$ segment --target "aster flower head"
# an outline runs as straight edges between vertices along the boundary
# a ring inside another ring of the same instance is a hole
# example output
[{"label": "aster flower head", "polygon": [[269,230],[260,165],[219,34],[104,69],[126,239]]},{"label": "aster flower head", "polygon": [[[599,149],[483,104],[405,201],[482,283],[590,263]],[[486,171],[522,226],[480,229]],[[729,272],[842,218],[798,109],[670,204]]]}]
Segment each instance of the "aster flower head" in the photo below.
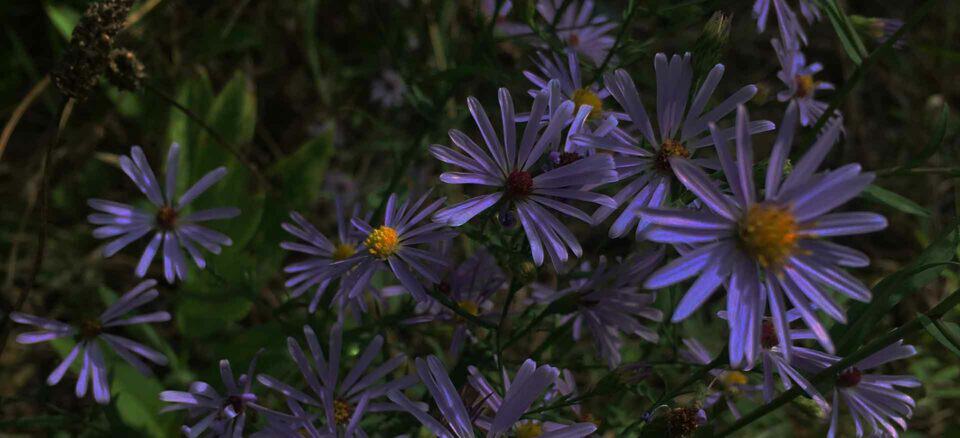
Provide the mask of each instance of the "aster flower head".
[{"label": "aster flower head", "polygon": [[[907,420],[912,416],[915,405],[913,398],[903,392],[898,388],[915,388],[921,386],[921,382],[913,376],[879,374],[867,372],[887,363],[916,355],[916,349],[910,345],[904,345],[902,339],[858,362],[838,375],[833,392],[833,409],[831,416],[828,437],[833,438],[839,435],[839,414],[841,402],[846,406],[854,422],[857,437],[862,437],[868,428],[874,436],[898,437],[897,425],[902,431],[907,429]],[[821,364],[821,368],[825,368],[833,363]],[[834,363],[840,359],[834,356]]]},{"label": "aster flower head", "polygon": [[145,280],[119,298],[95,319],[81,322],[79,328],[57,321],[13,311],[9,317],[15,322],[37,327],[41,330],[19,334],[16,339],[19,344],[31,344],[71,337],[76,339],[76,344],[62,361],[47,378],[47,384],[52,386],[59,383],[70,366],[78,357],[82,357],[82,367],[75,388],[77,397],[81,399],[92,385],[94,399],[100,404],[109,404],[110,394],[107,376],[107,366],[103,356],[101,342],[109,346],[125,361],[145,375],[152,375],[152,371],[140,358],[145,359],[158,365],[167,365],[167,359],[163,354],[130,339],[109,333],[114,328],[139,324],[170,321],[170,314],[163,311],[124,317],[134,310],[149,303],[158,297],[160,293],[153,287],[158,283],[154,280]]},{"label": "aster flower head", "polygon": [[487,410],[476,417],[475,424],[488,432],[488,436],[501,436],[513,430],[517,437],[568,437],[572,438],[588,436],[596,430],[596,425],[589,422],[567,425],[550,421],[520,420],[524,413],[546,394],[551,391],[559,376],[559,370],[549,365],[538,366],[533,360],[527,358],[511,380],[504,372],[503,378],[507,393],[500,395],[474,365],[468,367],[468,382],[478,394],[478,399]]},{"label": "aster flower head", "polygon": [[162,409],[162,413],[186,409],[191,418],[201,418],[192,426],[182,426],[182,432],[187,436],[196,438],[208,430],[214,435],[224,437],[242,437],[246,422],[248,408],[269,413],[270,411],[256,403],[258,398],[252,391],[252,385],[257,358],[262,350],[250,361],[247,373],[235,378],[229,361],[224,359],[220,361],[220,373],[225,393],[221,394],[211,385],[202,381],[196,381],[191,383],[188,391],[177,391],[171,390],[160,392],[160,400],[171,404]]},{"label": "aster flower head", "polygon": [[404,97],[407,87],[400,74],[394,70],[390,69],[384,69],[379,78],[373,80],[371,84],[370,97],[373,102],[377,103],[384,108],[393,108],[398,107],[403,104]]},{"label": "aster flower head", "polygon": [[[359,205],[353,206],[351,215],[344,207],[342,200],[338,197],[335,201],[337,224],[336,241],[331,241],[305,218],[300,213],[291,212],[290,217],[294,223],[283,223],[282,228],[301,241],[297,242],[284,241],[280,245],[283,249],[307,255],[306,260],[288,265],[283,270],[292,276],[284,283],[290,290],[291,297],[297,298],[313,287],[315,292],[308,305],[308,311],[314,314],[321,299],[332,281],[337,277],[347,272],[353,265],[349,263],[338,263],[356,255],[365,237],[350,225],[351,218],[360,214]],[[354,305],[361,309],[365,309],[365,304],[361,296],[348,300],[346,291],[340,286],[335,297],[330,303],[342,309],[348,305]]]},{"label": "aster flower head", "polygon": [[[415,379],[403,378],[387,382],[381,382],[387,375],[403,364],[406,358],[402,354],[391,358],[376,368],[370,369],[372,363],[380,355],[384,340],[378,334],[366,347],[348,373],[340,378],[340,364],[342,340],[342,324],[337,322],[331,329],[326,357],[314,331],[308,325],[303,328],[310,355],[306,354],[297,340],[291,337],[287,338],[288,352],[300,371],[312,395],[268,375],[261,374],[256,377],[261,384],[284,395],[294,411],[294,416],[303,419],[307,416],[295,412],[301,404],[319,408],[325,421],[323,435],[351,437],[357,435],[364,436],[359,424],[365,413],[396,410],[397,406],[391,403],[375,401],[391,391],[403,389],[413,384]],[[309,429],[313,425],[298,424]]]},{"label": "aster flower head", "polygon": [[534,86],[527,93],[532,97],[545,90],[549,91],[550,83],[554,79],[559,85],[559,92],[563,99],[573,101],[577,110],[583,105],[589,105],[592,109],[588,117],[591,122],[599,122],[611,116],[627,117],[621,113],[615,113],[604,107],[603,101],[610,96],[610,92],[595,83],[584,84],[577,54],[573,52],[568,52],[566,62],[559,55],[537,52],[537,58],[533,61],[540,73],[524,70],[523,74]]},{"label": "aster flower head", "polygon": [[[756,0],[753,6],[753,16],[757,21],[758,33],[764,33],[769,18],[771,7],[776,17],[781,37],[786,43],[798,45],[807,44],[807,36],[794,10],[788,5],[786,0]],[[821,19],[819,7],[810,0],[798,0],[801,13],[809,24]]]},{"label": "aster flower head", "polygon": [[[716,167],[714,161],[693,157],[697,150],[714,144],[714,138],[706,132],[708,123],[719,121],[753,96],[757,90],[754,85],[746,85],[707,112],[706,106],[726,70],[722,64],[716,65],[707,75],[688,108],[687,103],[693,82],[693,71],[690,54],[674,55],[669,61],[665,54],[656,54],[654,63],[657,85],[656,121],[659,129],[655,131],[633,80],[625,70],[621,69],[605,76],[605,87],[626,112],[631,125],[615,130],[608,136],[583,134],[572,137],[579,147],[607,150],[616,154],[615,164],[619,180],[630,180],[614,197],[617,206],[601,206],[593,215],[594,224],[602,222],[621,205],[627,204],[610,228],[610,237],[622,237],[635,227],[639,239],[649,224],[641,219],[637,209],[645,207],[658,207],[667,203],[676,179],[670,163],[677,160],[703,166]],[[770,121],[758,121],[748,124],[750,134],[772,130],[774,126]],[[721,139],[733,138],[734,129],[721,130]]]},{"label": "aster flower head", "polygon": [[[481,319],[493,320],[498,314],[490,297],[505,286],[506,276],[491,254],[483,250],[479,250],[454,269],[447,273],[436,286],[437,290],[448,297],[469,313]],[[455,327],[450,347],[450,354],[455,357],[459,354],[467,338],[471,336],[470,327],[466,320],[436,300],[431,299],[417,304],[416,311],[417,315],[402,321],[406,324],[416,324],[442,322],[453,323]]]},{"label": "aster flower head", "polygon": [[615,42],[615,38],[609,33],[618,25],[604,16],[594,14],[594,2],[590,0],[581,1],[557,0],[538,0],[536,6],[537,10],[546,23],[553,25],[557,36],[565,45],[567,51],[575,53],[589,59],[596,65],[602,64]]},{"label": "aster flower head", "polygon": [[840,124],[831,124],[785,177],[784,166],[790,151],[798,117],[797,104],[790,103],[769,161],[762,199],[753,183],[753,150],[748,131],[749,117],[744,107],[737,109],[736,162],[716,126],[711,124],[723,172],[734,196],[723,195],[715,183],[699,168],[682,160],[672,160],[671,164],[683,184],[696,195],[706,208],[699,211],[683,209],[644,209],[644,217],[656,226],[647,235],[653,241],[695,247],[649,276],[644,286],[655,290],[700,274],[681,300],[672,318],[674,322],[683,320],[708,300],[721,284],[726,285],[730,360],[733,366],[751,368],[759,354],[762,325],[768,301],[781,349],[788,350],[791,344],[787,315],[788,301],[827,352],[833,352],[832,340],[813,310],[820,309],[839,322],[846,323],[845,313],[824,290],[829,288],[858,301],[870,301],[870,291],[863,283],[844,271],[843,267],[862,267],[870,263],[866,255],[854,249],[827,241],[827,237],[860,234],[884,229],[886,221],[882,216],[867,212],[830,213],[859,194],[875,179],[873,173],[864,173],[858,164],[849,164],[831,171],[815,172],[839,136]]},{"label": "aster flower head", "polygon": [[781,69],[776,75],[788,88],[779,92],[777,96],[780,102],[795,101],[798,106],[801,126],[812,126],[824,112],[828,105],[824,102],[816,99],[816,92],[822,90],[831,90],[835,88],[832,83],[815,80],[813,76],[824,68],[820,63],[807,64],[806,59],[799,46],[773,39],[772,43],[781,65]]},{"label": "aster flower head", "polygon": [[166,163],[165,186],[163,191],[141,148],[137,146],[132,146],[130,156],[120,156],[120,165],[122,169],[148,199],[155,209],[150,211],[126,204],[100,199],[89,199],[88,205],[99,212],[88,215],[88,222],[99,226],[92,234],[99,239],[115,238],[106,245],[103,252],[105,257],[110,257],[126,246],[150,233],[154,232],[134,271],[138,277],[144,277],[153,259],[161,247],[165,278],[168,283],[173,283],[177,278],[185,280],[188,267],[182,248],[186,251],[201,270],[207,264],[198,247],[219,255],[222,246],[229,246],[233,242],[228,236],[198,224],[206,221],[233,218],[240,214],[240,210],[233,207],[223,207],[207,209],[184,214],[186,206],[227,174],[226,167],[220,167],[206,174],[177,199],[175,195],[180,146],[174,142],[169,149]]},{"label": "aster flower head", "polygon": [[354,217],[351,222],[356,231],[365,237],[356,254],[331,265],[332,269],[322,276],[321,280],[329,276],[341,276],[341,289],[346,292],[346,299],[353,300],[368,286],[373,275],[379,270],[390,270],[406,290],[419,302],[429,300],[419,276],[432,285],[440,282],[440,273],[449,266],[449,262],[431,251],[420,249],[415,246],[446,241],[455,237],[457,233],[446,228],[444,224],[430,222],[422,223],[439,209],[446,198],[441,198],[429,204],[425,204],[430,195],[429,191],[411,203],[412,197],[399,204],[397,194],[391,194],[386,203],[383,224],[375,228],[362,218]]},{"label": "aster flower head", "polygon": [[[430,153],[441,161],[460,167],[465,172],[444,172],[439,179],[448,184],[465,184],[495,187],[497,192],[472,198],[443,209],[434,215],[434,220],[453,226],[460,226],[485,210],[500,202],[515,210],[529,241],[534,263],[542,265],[545,251],[556,269],[560,270],[572,252],[575,257],[581,257],[583,250],[573,233],[547,210],[553,210],[589,223],[591,217],[579,209],[562,201],[576,200],[611,205],[613,201],[610,197],[592,192],[584,188],[614,181],[613,161],[608,155],[600,154],[583,158],[538,174],[535,165],[547,150],[560,144],[561,132],[573,113],[574,102],[565,101],[551,114],[544,130],[540,133],[540,123],[527,122],[519,142],[517,138],[517,121],[510,92],[502,87],[499,92],[503,139],[502,144],[480,103],[473,96],[466,101],[486,146],[486,152],[465,134],[455,129],[450,131],[450,139],[459,151],[440,145],[430,146]],[[548,106],[549,92],[539,92],[534,100],[529,120],[541,120]],[[583,121],[591,108],[584,106],[579,111],[578,118]]]},{"label": "aster flower head", "polygon": [[655,293],[640,293],[640,286],[647,275],[659,265],[663,258],[663,251],[654,251],[644,254],[635,254],[613,265],[608,264],[606,258],[601,256],[600,261],[588,278],[571,281],[569,287],[558,291],[535,287],[535,295],[542,297],[545,302],[556,303],[569,300],[575,304],[575,310],[561,317],[560,324],[572,323],[573,340],[581,340],[585,326],[593,338],[598,352],[607,362],[610,369],[617,367],[621,361],[620,351],[624,334],[637,336],[649,342],[657,342],[659,338],[656,331],[643,325],[640,319],[658,322],[662,320],[662,312],[654,307]]},{"label": "aster flower head", "polygon": [[[571,253],[576,257],[582,256],[582,249],[574,234],[547,209],[553,210],[589,223],[591,216],[564,201],[577,200],[612,206],[614,201],[607,196],[594,193],[585,188],[613,181],[616,177],[610,155],[598,154],[579,159],[537,174],[537,163],[548,150],[557,148],[561,143],[562,129],[570,123],[574,108],[573,102],[565,101],[549,114],[546,123],[527,122],[519,142],[517,136],[517,121],[511,96],[505,88],[500,88],[499,95],[502,124],[502,144],[482,106],[473,96],[468,99],[468,105],[486,146],[485,151],[463,132],[454,129],[449,132],[451,140],[458,150],[439,145],[431,146],[430,151],[437,159],[461,168],[462,172],[445,172],[439,177],[444,183],[487,186],[495,188],[496,192],[475,197],[443,209],[434,215],[435,221],[454,226],[460,226],[487,209],[499,203],[516,211],[530,244],[533,260],[538,265],[543,264],[545,252],[557,270],[561,269]],[[535,97],[529,120],[535,121],[542,120],[548,109],[550,93],[541,92]],[[591,108],[583,105],[578,112],[576,120],[584,121]],[[542,124],[547,127],[540,133]]]}]

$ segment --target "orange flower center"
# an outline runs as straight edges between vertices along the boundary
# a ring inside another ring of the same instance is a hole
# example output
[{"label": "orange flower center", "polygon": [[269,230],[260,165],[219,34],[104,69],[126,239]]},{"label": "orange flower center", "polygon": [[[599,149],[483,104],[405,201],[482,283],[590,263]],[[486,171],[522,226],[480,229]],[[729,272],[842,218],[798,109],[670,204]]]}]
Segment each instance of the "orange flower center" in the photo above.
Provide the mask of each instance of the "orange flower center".
[{"label": "orange flower center", "polygon": [[798,237],[798,227],[795,218],[792,213],[785,209],[775,205],[765,204],[756,204],[750,208],[740,224],[739,235],[742,249],[753,257],[762,266],[766,268],[775,268],[781,266],[793,253],[796,248]]},{"label": "orange flower center", "polygon": [[379,259],[384,260],[396,253],[399,248],[399,240],[397,230],[388,226],[384,225],[377,228],[370,233],[365,240],[364,243],[370,253]]}]

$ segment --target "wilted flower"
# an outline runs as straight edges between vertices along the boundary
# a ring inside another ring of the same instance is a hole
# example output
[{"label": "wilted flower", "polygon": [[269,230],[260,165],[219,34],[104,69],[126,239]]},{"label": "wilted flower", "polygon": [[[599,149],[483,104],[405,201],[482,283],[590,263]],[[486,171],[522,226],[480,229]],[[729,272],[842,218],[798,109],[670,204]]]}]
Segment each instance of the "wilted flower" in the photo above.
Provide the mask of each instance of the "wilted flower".
[{"label": "wilted flower", "polygon": [[257,378],[260,383],[283,394],[288,400],[320,408],[326,420],[325,435],[352,437],[356,434],[364,435],[359,423],[366,411],[377,412],[388,410],[397,410],[397,406],[390,403],[379,403],[374,401],[394,390],[400,390],[415,383],[415,378],[404,378],[384,383],[377,383],[405,361],[405,355],[394,356],[386,362],[368,372],[371,364],[380,354],[383,344],[383,338],[377,335],[364,350],[345,377],[339,378],[342,337],[342,325],[338,323],[331,327],[327,356],[325,356],[314,331],[306,324],[303,329],[310,353],[309,359],[295,338],[287,338],[288,352],[296,364],[313,396],[265,374],[260,374]]},{"label": "wilted flower", "polygon": [[638,318],[659,322],[662,318],[662,312],[654,307],[655,297],[654,293],[640,293],[640,285],[649,273],[653,271],[663,259],[663,251],[656,251],[645,254],[635,254],[610,267],[605,257],[601,256],[599,264],[587,278],[570,281],[570,287],[557,291],[535,287],[535,294],[550,303],[558,303],[562,300],[569,300],[575,303],[575,311],[562,316],[560,324],[572,323],[572,335],[575,340],[581,339],[584,326],[589,330],[600,356],[605,359],[612,370],[621,362],[620,350],[623,344],[622,334],[635,335],[649,342],[657,342],[659,338],[656,331],[642,325]]},{"label": "wilted flower", "polygon": [[602,15],[594,15],[594,4],[592,0],[580,1],[558,0],[541,0],[537,2],[536,8],[546,23],[555,24],[555,32],[557,36],[565,45],[568,51],[573,51],[591,60],[595,64],[600,66],[615,43],[615,38],[608,33],[618,25]]},{"label": "wilted flower", "polygon": [[107,70],[115,37],[123,28],[125,20],[133,4],[133,0],[104,0],[90,4],[73,29],[69,46],[51,74],[54,83],[61,92],[70,97],[81,100],[86,98],[90,90],[97,86],[101,75]]},{"label": "wilted flower", "polygon": [[140,146],[132,146],[130,156],[120,156],[120,167],[145,195],[156,210],[151,212],[126,204],[100,199],[89,199],[87,205],[100,212],[88,215],[88,222],[100,226],[93,231],[94,238],[103,239],[117,237],[106,245],[103,252],[105,257],[110,257],[126,246],[151,232],[156,231],[143,253],[135,270],[137,277],[144,277],[162,242],[164,272],[166,281],[172,284],[177,278],[184,280],[187,274],[188,266],[181,247],[187,251],[199,268],[203,269],[207,265],[196,244],[215,254],[220,254],[221,246],[230,246],[233,242],[228,236],[197,224],[205,221],[232,218],[240,214],[240,210],[233,207],[222,207],[202,210],[183,215],[185,207],[206,190],[225,176],[227,171],[225,167],[220,167],[206,174],[174,202],[180,145],[173,143],[169,150],[166,167],[165,191],[161,192],[161,187]]},{"label": "wilted flower", "polygon": [[[568,247],[575,257],[582,256],[582,248],[573,233],[546,209],[549,208],[589,223],[591,217],[582,211],[559,200],[578,200],[613,206],[615,202],[607,196],[594,193],[585,188],[614,180],[613,162],[609,155],[599,154],[576,160],[534,176],[535,166],[543,154],[561,141],[561,131],[571,118],[575,104],[569,101],[562,102],[550,116],[544,133],[539,134],[540,123],[528,122],[518,144],[516,128],[518,124],[511,96],[505,88],[498,90],[503,127],[503,143],[498,139],[490,120],[478,101],[470,96],[468,105],[486,146],[486,152],[460,130],[451,130],[449,134],[453,144],[464,153],[439,145],[432,145],[430,151],[439,160],[462,168],[466,172],[445,172],[439,178],[445,183],[489,186],[497,188],[496,192],[472,198],[438,211],[433,220],[455,226],[461,226],[480,213],[501,201],[514,208],[528,238],[534,262],[540,266],[543,262],[545,249],[556,269],[560,270],[568,259]],[[539,92],[536,97],[529,117],[531,121],[542,120],[548,105],[548,92]],[[583,121],[590,107],[581,107],[578,116]]]},{"label": "wilted flower", "polygon": [[[472,315],[482,319],[492,319],[498,314],[490,297],[504,286],[506,277],[492,255],[481,249],[446,275],[436,287],[439,292],[445,295],[464,310]],[[416,324],[436,322],[453,322],[455,326],[449,351],[453,357],[458,356],[469,334],[470,325],[466,320],[436,300],[431,299],[417,304],[417,315],[404,320],[404,324]]]},{"label": "wilted flower", "polygon": [[404,97],[407,87],[402,78],[395,70],[389,69],[385,69],[382,73],[380,78],[374,79],[371,85],[370,97],[372,101],[377,103],[384,108],[392,108],[400,106],[403,102]]},{"label": "wilted flower", "polygon": [[[654,64],[657,84],[657,110],[656,117],[659,135],[655,131],[633,80],[623,68],[605,77],[605,87],[626,111],[632,124],[626,131],[615,130],[611,136],[579,135],[572,139],[581,147],[607,150],[616,154],[615,164],[619,180],[632,180],[614,196],[617,206],[601,206],[593,215],[594,224],[602,222],[621,205],[628,204],[610,227],[610,237],[623,237],[635,226],[638,239],[649,224],[640,218],[639,209],[645,207],[657,207],[667,204],[675,179],[670,163],[677,160],[692,164],[714,166],[711,160],[693,157],[697,150],[715,144],[712,136],[706,134],[708,123],[717,122],[756,94],[756,87],[752,85],[745,86],[705,113],[707,104],[724,73],[724,65],[717,64],[709,73],[687,109],[688,97],[692,87],[693,73],[690,53],[681,56],[675,55],[669,60],[661,53],[656,55]],[[774,125],[766,120],[749,124],[750,134],[772,130]],[[733,129],[722,131],[721,137],[726,140],[733,137]],[[642,147],[644,139],[649,144]]]},{"label": "wilted flower", "polygon": [[777,39],[773,39],[772,43],[781,65],[781,69],[776,75],[788,88],[779,92],[777,96],[780,102],[792,101],[796,102],[798,106],[801,126],[812,126],[824,112],[828,106],[825,102],[816,100],[815,95],[818,90],[834,90],[834,85],[828,82],[817,81],[812,77],[817,73],[823,70],[823,66],[819,63],[807,64],[804,55],[797,44],[790,47],[789,43],[782,43]]},{"label": "wilted flower", "polygon": [[858,301],[869,301],[871,294],[865,285],[844,271],[841,267],[863,267],[870,262],[860,251],[826,241],[826,237],[860,234],[882,229],[888,224],[882,216],[869,212],[828,213],[859,194],[874,178],[873,173],[862,173],[859,164],[850,164],[831,171],[815,173],[840,133],[839,124],[831,124],[784,178],[784,164],[789,154],[797,121],[797,105],[791,102],[774,145],[766,174],[764,198],[758,199],[753,177],[753,149],[748,130],[748,114],[743,106],[738,109],[736,128],[737,161],[731,156],[719,130],[711,124],[723,172],[734,197],[724,195],[702,169],[684,160],[671,158],[671,165],[684,185],[696,195],[706,208],[701,211],[682,209],[645,209],[641,214],[655,226],[646,235],[653,241],[678,245],[699,245],[649,276],[644,286],[653,289],[675,284],[698,274],[698,278],[680,301],[671,320],[676,322],[684,319],[703,304],[721,284],[726,283],[730,362],[732,366],[750,368],[758,357],[762,327],[768,301],[782,350],[791,348],[784,294],[820,343],[829,352],[834,351],[829,335],[814,313],[814,306],[841,323],[847,321],[844,312],[824,291],[831,289]]},{"label": "wilted flower", "polygon": [[170,313],[161,311],[121,318],[125,315],[138,308],[151,302],[159,296],[159,292],[152,288],[158,283],[154,280],[145,280],[119,298],[94,320],[83,321],[79,328],[57,321],[13,311],[9,317],[17,323],[30,325],[40,328],[40,331],[24,333],[17,336],[17,342],[23,344],[31,344],[63,338],[72,337],[76,339],[76,344],[62,361],[47,378],[47,385],[55,385],[60,381],[70,366],[78,357],[82,356],[82,367],[75,388],[77,397],[81,398],[87,393],[88,385],[93,387],[93,396],[98,404],[109,404],[110,394],[107,377],[107,368],[99,341],[106,343],[123,359],[143,374],[152,375],[151,369],[138,357],[146,359],[158,365],[167,365],[167,360],[164,355],[135,341],[105,332],[110,328],[165,321],[170,320]]},{"label": "wilted flower", "polygon": [[169,412],[179,410],[187,410],[191,418],[203,417],[193,426],[182,426],[182,430],[185,435],[192,437],[199,436],[209,429],[215,436],[242,438],[246,421],[248,408],[263,412],[270,411],[257,404],[257,397],[252,391],[251,387],[253,380],[258,353],[252,360],[246,373],[235,379],[229,360],[224,359],[220,361],[220,376],[227,393],[222,395],[212,386],[202,381],[191,382],[188,392],[171,390],[160,392],[160,400],[172,404],[163,408],[162,412]]}]

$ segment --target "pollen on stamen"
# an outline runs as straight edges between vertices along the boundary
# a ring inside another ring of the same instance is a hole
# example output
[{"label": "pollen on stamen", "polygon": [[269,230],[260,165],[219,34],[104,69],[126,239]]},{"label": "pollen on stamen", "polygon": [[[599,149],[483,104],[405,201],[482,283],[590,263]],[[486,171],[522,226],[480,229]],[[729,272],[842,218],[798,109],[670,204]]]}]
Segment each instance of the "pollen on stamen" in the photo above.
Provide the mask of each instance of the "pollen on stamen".
[{"label": "pollen on stamen", "polygon": [[798,231],[796,220],[791,212],[779,206],[767,204],[756,204],[751,207],[740,224],[739,233],[741,248],[758,262],[763,268],[777,268],[783,265],[797,249]]},{"label": "pollen on stamen", "polygon": [[600,117],[602,113],[602,101],[598,95],[592,91],[584,88],[579,88],[573,92],[572,99],[578,110],[581,105],[588,105],[592,108],[589,117],[591,119],[595,119]]},{"label": "pollen on stamen", "polygon": [[655,160],[655,168],[663,173],[670,174],[672,173],[672,169],[669,160],[672,157],[690,158],[691,152],[678,141],[671,139],[666,139],[657,152]]},{"label": "pollen on stamen", "polygon": [[384,260],[396,253],[399,248],[399,239],[397,231],[391,227],[385,225],[379,227],[371,232],[364,241],[364,244],[372,255],[382,260]]},{"label": "pollen on stamen", "polygon": [[812,96],[815,91],[815,82],[812,75],[797,75],[795,79],[797,83],[797,89],[795,93],[796,97],[801,98],[808,96]]}]

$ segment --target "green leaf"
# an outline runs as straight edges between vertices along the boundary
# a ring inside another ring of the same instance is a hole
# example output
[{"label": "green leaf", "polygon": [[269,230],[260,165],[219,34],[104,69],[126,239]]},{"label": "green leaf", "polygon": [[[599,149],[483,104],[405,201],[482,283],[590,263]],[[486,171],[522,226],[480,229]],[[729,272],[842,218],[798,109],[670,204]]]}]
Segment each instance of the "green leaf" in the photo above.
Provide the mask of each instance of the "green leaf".
[{"label": "green leaf", "polygon": [[835,0],[816,0],[816,2],[826,14],[838,36],[845,52],[848,56],[856,65],[860,65],[868,54],[864,45],[860,39],[850,20],[838,5]]},{"label": "green leaf", "polygon": [[952,329],[943,326],[941,321],[936,320],[932,320],[925,315],[921,314],[917,316],[926,330],[940,343],[955,355],[960,356],[960,338],[954,328]]},{"label": "green leaf", "polygon": [[864,191],[861,196],[870,201],[886,205],[902,212],[913,215],[926,218],[930,217],[930,212],[926,209],[907,198],[894,192],[887,190],[875,185],[870,185]]},{"label": "green leaf", "polygon": [[237,292],[236,288],[225,285],[223,292],[214,294],[196,294],[182,298],[178,303],[175,317],[179,331],[185,336],[196,338],[205,338],[220,332],[233,323],[245,317],[252,308],[252,301],[243,298],[242,292]]},{"label": "green leaf", "polygon": [[954,226],[950,231],[941,236],[931,244],[911,263],[881,280],[872,290],[873,297],[870,303],[856,303],[851,306],[848,319],[852,322],[847,326],[837,324],[831,333],[834,338],[840,337],[837,350],[841,356],[847,354],[864,341],[875,328],[880,319],[887,314],[901,301],[927,284],[937,279],[946,266],[950,265],[956,254],[958,242],[958,232]]},{"label": "green leaf", "polygon": [[949,121],[950,109],[948,104],[944,103],[940,116],[934,129],[933,134],[927,144],[918,155],[909,161],[905,167],[910,168],[915,167],[925,162],[937,152],[940,148],[944,139]]},{"label": "green leaf", "polygon": [[111,393],[115,400],[117,412],[124,423],[151,437],[164,437],[176,435],[176,417],[171,415],[160,415],[159,411],[163,407],[158,394],[165,389],[154,377],[148,377],[141,374],[133,367],[125,363],[117,363],[113,370],[113,378],[111,384]]},{"label": "green leaf", "polygon": [[70,40],[72,32],[80,17],[80,13],[65,5],[54,5],[50,3],[45,3],[45,9],[50,20],[61,36],[66,40]]},{"label": "green leaf", "polygon": [[333,128],[330,128],[302,145],[297,151],[282,159],[272,166],[269,172],[275,179],[282,181],[284,203],[291,209],[301,209],[313,204],[320,196],[323,190],[323,184],[328,163],[333,153]]}]

